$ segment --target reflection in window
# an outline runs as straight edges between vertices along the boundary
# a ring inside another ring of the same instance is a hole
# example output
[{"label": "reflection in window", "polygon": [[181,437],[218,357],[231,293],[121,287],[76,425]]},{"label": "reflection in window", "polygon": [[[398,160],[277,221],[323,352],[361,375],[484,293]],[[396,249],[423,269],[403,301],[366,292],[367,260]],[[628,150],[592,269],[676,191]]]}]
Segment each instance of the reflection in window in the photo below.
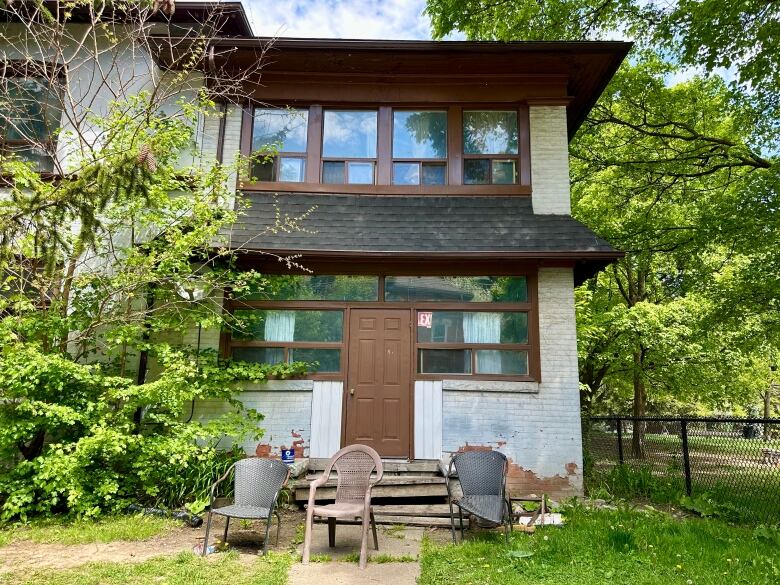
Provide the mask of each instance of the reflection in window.
[{"label": "reflection in window", "polygon": [[398,110],[393,112],[393,185],[446,185],[447,131],[447,114],[443,111],[410,111]]},{"label": "reflection in window", "polygon": [[300,300],[378,301],[378,276],[365,275],[280,275],[266,277],[261,290],[255,290],[238,297],[244,300],[277,300],[281,301]]},{"label": "reflection in window", "polygon": [[494,158],[490,155],[518,155],[518,127],[516,111],[468,110],[463,112],[463,140],[464,146],[463,183],[469,185],[496,184],[514,184],[518,182],[517,158]]},{"label": "reflection in window", "polygon": [[477,344],[528,344],[528,323],[527,312],[474,312],[452,311],[419,311],[426,317],[418,319],[417,338],[419,343],[454,343]]},{"label": "reflection in window", "polygon": [[518,154],[518,136],[517,115],[516,111],[494,111],[490,110],[472,111],[463,111],[463,137],[465,154],[481,154],[485,155],[498,154]]},{"label": "reflection in window", "polygon": [[313,370],[323,373],[330,373],[340,371],[341,351],[337,349],[305,348],[290,348],[288,362],[303,362],[315,364]]},{"label": "reflection in window", "polygon": [[385,300],[390,301],[406,302],[423,301],[481,302],[501,303],[527,302],[528,298],[526,277],[520,276],[457,276],[449,277],[427,276],[386,276],[385,281]]},{"label": "reflection in window", "polygon": [[284,348],[278,347],[237,347],[232,349],[232,358],[235,360],[256,363],[270,364],[272,365],[284,362]]},{"label": "reflection in window", "polygon": [[377,143],[377,111],[348,111],[326,110],[324,114],[323,139],[323,156],[331,158],[375,158]]},{"label": "reflection in window", "polygon": [[429,374],[471,374],[471,350],[463,349],[418,349],[418,373]]},{"label": "reflection in window", "polygon": [[234,312],[235,323],[232,333],[233,339],[239,340],[273,342],[341,342],[343,326],[343,312],[339,310],[329,311],[305,310],[264,310],[242,309]]},{"label": "reflection in window", "polygon": [[495,350],[491,349],[487,350],[476,350],[476,374],[482,374],[505,375],[528,375],[528,352],[525,350]]},{"label": "reflection in window", "polygon": [[14,153],[22,160],[34,163],[38,172],[52,172],[54,168],[54,158],[56,133],[60,126],[62,112],[60,95],[61,87],[48,78],[22,75],[15,77],[11,71],[12,67],[8,66],[7,76],[0,81],[0,148],[3,153]]},{"label": "reflection in window", "polygon": [[322,182],[334,184],[373,184],[375,180],[374,161],[348,159],[375,159],[377,147],[377,111],[368,111],[325,110],[324,114],[323,129],[323,159],[342,159],[340,160],[323,160]]},{"label": "reflection in window", "polygon": [[253,178],[260,181],[276,181],[303,182],[305,177],[305,157],[307,146],[308,124],[308,109],[255,108],[252,138],[252,153],[269,153],[266,157],[259,158],[253,162],[251,173]]}]

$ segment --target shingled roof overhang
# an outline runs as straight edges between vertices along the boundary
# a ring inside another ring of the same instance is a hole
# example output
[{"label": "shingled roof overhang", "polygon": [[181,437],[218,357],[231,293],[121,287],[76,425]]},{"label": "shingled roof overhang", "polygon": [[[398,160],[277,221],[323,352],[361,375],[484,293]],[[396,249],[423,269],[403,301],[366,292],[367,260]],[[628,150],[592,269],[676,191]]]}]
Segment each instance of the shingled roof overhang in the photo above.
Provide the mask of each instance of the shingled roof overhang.
[{"label": "shingled roof overhang", "polygon": [[[513,196],[368,196],[289,193],[249,193],[244,196],[249,206],[229,233],[230,247],[249,253],[269,252],[280,255],[301,254],[305,262],[312,259],[412,260],[450,260],[475,261],[481,260],[570,261],[575,268],[575,278],[579,283],[622,255],[581,223],[565,215],[538,215],[533,213],[530,198]],[[300,225],[303,229],[288,231],[272,231],[279,215],[293,218],[305,216]]]},{"label": "shingled roof overhang", "polygon": [[[445,83],[482,88],[482,93],[499,99],[500,94],[491,88],[506,87],[501,100],[538,99],[542,102],[567,105],[569,139],[574,135],[631,48],[631,43],[619,41],[543,42],[439,41],[319,39],[253,37],[216,39],[211,42],[213,49],[211,66],[235,71],[254,67],[262,60],[262,74],[255,88],[259,99],[265,100],[274,87],[294,81],[298,83],[321,83],[328,78],[342,87],[341,95],[346,99],[351,94],[343,88],[363,84],[385,86],[380,95],[390,100],[400,85],[415,83],[431,88]],[[186,59],[188,43],[159,39],[156,57],[161,66],[174,68]],[[553,84],[558,88],[554,94],[535,94],[533,87]],[[294,104],[296,96],[288,92],[287,97]]]}]

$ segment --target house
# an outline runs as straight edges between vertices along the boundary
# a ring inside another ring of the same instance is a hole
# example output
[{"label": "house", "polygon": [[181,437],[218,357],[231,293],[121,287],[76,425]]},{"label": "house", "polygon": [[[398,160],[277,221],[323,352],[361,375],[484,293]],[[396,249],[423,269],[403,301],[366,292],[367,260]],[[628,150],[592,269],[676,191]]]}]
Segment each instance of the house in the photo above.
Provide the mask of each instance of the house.
[{"label": "house", "polygon": [[[202,331],[202,345],[216,347],[225,357],[258,362],[305,361],[319,364],[306,378],[248,385],[240,398],[266,415],[264,447],[273,452],[295,446],[298,455],[322,460],[350,442],[368,444],[389,460],[432,462],[463,449],[497,449],[509,456],[511,490],[571,496],[582,492],[582,456],[574,299],[574,287],[621,255],[570,215],[568,144],[630,48],[624,42],[475,42],[389,41],[253,38],[240,4],[227,4],[231,17],[210,53],[208,67],[239,69],[251,66],[266,48],[261,79],[250,80],[253,102],[225,106],[224,118],[205,121],[202,146],[225,160],[240,153],[268,152],[236,179],[236,187],[250,206],[228,235],[244,266],[272,275],[273,286],[239,297],[225,296],[223,309],[245,317],[250,326],[240,332]],[[279,213],[306,217],[298,231],[269,231]],[[154,56],[161,68],[176,68],[178,53],[162,50]],[[179,3],[178,25],[197,20],[197,8]],[[223,407],[214,402],[196,404],[196,417],[207,417]],[[305,270],[289,270],[277,257],[295,256]]]}]

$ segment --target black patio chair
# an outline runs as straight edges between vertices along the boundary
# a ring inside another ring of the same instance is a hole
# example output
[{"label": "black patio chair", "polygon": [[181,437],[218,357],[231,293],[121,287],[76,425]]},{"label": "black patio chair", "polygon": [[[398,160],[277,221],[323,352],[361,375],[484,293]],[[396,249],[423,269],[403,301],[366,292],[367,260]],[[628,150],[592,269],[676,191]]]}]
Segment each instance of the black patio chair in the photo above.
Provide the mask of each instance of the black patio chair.
[{"label": "black patio chair", "polygon": [[[290,468],[280,461],[253,457],[240,460],[233,464],[222,477],[212,485],[210,496],[210,508],[207,521],[202,556],[207,554],[212,515],[217,514],[225,517],[225,524],[223,542],[227,541],[230,518],[257,520],[266,520],[266,529],[263,544],[263,555],[267,554],[268,540],[273,514],[277,519],[277,532],[276,539],[278,544],[281,519],[276,504],[280,492],[290,476]],[[214,502],[219,484],[225,480],[235,468],[234,489],[234,503],[220,508],[214,508]]]},{"label": "black patio chair", "polygon": [[[509,542],[509,533],[512,529],[512,518],[511,505],[506,489],[506,480],[508,465],[507,457],[499,451],[469,451],[456,454],[451,459],[447,470],[442,467],[448,494],[453,542],[457,542],[453,504],[458,507],[460,523],[461,541],[464,534],[463,511],[493,525],[505,527],[505,540]],[[453,497],[451,482],[452,477],[458,477],[463,496]]]}]

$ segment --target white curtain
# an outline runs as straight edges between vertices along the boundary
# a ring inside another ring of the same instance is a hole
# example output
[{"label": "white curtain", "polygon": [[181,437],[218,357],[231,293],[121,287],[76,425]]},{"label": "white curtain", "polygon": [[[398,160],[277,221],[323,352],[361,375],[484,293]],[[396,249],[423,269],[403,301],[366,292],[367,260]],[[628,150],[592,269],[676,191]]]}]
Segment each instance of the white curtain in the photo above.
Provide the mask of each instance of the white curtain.
[{"label": "white curtain", "polygon": [[265,341],[289,342],[294,340],[295,320],[295,311],[267,311],[265,319],[264,336]]},{"label": "white curtain", "polygon": [[[463,324],[464,342],[477,344],[488,343],[500,343],[501,327],[501,313],[467,312],[463,314]],[[489,374],[501,373],[501,355],[498,350],[481,350],[477,356],[478,364],[478,373]]]}]

